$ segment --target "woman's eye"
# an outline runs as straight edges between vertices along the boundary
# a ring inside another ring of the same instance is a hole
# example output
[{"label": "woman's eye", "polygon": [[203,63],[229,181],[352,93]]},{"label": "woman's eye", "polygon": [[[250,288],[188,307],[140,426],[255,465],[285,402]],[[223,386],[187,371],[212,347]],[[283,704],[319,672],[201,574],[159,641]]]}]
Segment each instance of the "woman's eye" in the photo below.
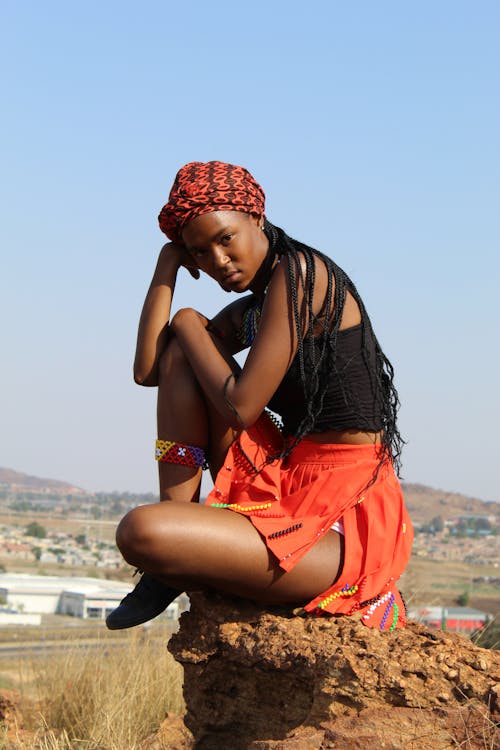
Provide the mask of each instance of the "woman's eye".
[{"label": "woman's eye", "polygon": [[190,252],[192,253],[190,254],[196,258],[198,258],[203,257],[206,253],[206,251],[200,248],[193,248]]},{"label": "woman's eye", "polygon": [[229,243],[232,239],[233,235],[231,234],[225,234],[221,239],[222,244],[225,245],[229,244]]}]

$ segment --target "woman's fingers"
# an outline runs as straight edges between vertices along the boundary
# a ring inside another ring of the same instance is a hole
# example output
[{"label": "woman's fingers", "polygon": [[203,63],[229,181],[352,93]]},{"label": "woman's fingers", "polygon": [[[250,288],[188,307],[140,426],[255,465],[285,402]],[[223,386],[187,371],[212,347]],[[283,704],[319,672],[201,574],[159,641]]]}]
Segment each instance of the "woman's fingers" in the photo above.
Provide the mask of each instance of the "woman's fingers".
[{"label": "woman's fingers", "polygon": [[179,264],[186,268],[190,274],[194,279],[200,279],[200,271],[198,266],[196,262],[191,255],[184,246],[179,244],[171,243],[170,248],[174,247],[174,252],[178,253],[179,257]]}]

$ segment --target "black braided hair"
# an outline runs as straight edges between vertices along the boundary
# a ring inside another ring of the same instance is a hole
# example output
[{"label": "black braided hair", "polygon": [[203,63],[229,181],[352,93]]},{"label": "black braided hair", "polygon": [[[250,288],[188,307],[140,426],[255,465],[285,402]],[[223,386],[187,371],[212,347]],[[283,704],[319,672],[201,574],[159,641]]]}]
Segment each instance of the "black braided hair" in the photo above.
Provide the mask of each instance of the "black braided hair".
[{"label": "black braided hair", "polygon": [[[312,431],[323,408],[323,400],[333,371],[342,382],[343,374],[337,367],[337,339],[347,291],[353,296],[360,310],[362,331],[362,355],[369,374],[372,392],[380,397],[381,411],[381,449],[379,466],[373,480],[383,462],[391,459],[398,476],[401,468],[401,454],[404,443],[397,426],[397,415],[399,408],[399,398],[394,382],[393,366],[384,354],[377,340],[363,302],[355,286],[346,273],[327,256],[311,247],[291,238],[281,229],[273,225],[266,218],[264,228],[270,244],[269,256],[273,261],[276,256],[286,257],[288,261],[288,278],[294,324],[298,342],[297,356],[301,382],[304,393],[306,409],[305,414],[293,434],[293,439],[278,456],[286,458],[301,439]],[[327,271],[327,289],[323,308],[325,317],[318,347],[313,334],[314,317],[313,310],[313,300],[315,280],[315,257],[323,261]],[[375,350],[375,365],[369,360],[368,339],[373,339]],[[298,283],[303,293],[302,307],[307,323],[304,333],[304,316],[299,309],[298,294]],[[349,400],[349,390],[344,388],[344,397]],[[306,371],[306,354],[311,367]],[[278,457],[270,456],[269,462]],[[305,276],[302,270],[305,264]]]}]

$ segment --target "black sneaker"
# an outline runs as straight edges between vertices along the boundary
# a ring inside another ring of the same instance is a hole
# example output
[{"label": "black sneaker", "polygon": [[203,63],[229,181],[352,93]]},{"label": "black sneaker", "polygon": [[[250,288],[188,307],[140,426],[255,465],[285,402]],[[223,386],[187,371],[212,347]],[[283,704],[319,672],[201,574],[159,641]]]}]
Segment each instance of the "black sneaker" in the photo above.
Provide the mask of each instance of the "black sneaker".
[{"label": "black sneaker", "polygon": [[106,618],[106,625],[108,629],[113,630],[130,628],[148,621],[154,618],[164,611],[170,603],[174,601],[181,592],[157,581],[145,572],[136,586]]}]

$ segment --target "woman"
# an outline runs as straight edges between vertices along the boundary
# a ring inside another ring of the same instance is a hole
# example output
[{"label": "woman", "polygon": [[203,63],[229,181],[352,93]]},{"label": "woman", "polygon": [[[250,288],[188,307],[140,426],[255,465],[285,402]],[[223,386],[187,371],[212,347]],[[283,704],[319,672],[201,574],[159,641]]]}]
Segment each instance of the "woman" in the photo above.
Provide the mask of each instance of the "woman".
[{"label": "woman", "polygon": [[[322,253],[292,239],[264,218],[264,191],[244,168],[219,162],[190,163],[178,172],[167,203],[159,214],[160,227],[172,242],[162,248],[140,321],[134,371],[136,383],[158,386],[158,438],[156,446],[162,503],[137,508],[128,513],[117,528],[117,543],[125,559],[144,573],[137,586],[107,618],[110,629],[130,627],[157,616],[182,590],[203,586],[266,603],[302,605],[308,612],[359,615],[366,625],[391,630],[405,625],[405,608],[395,584],[410,556],[412,530],[393,467],[398,468],[402,442],[395,423],[398,403],[391,366],[379,346],[359,294],[345,273]],[[224,290],[250,294],[231,304],[210,321],[193,309],[183,309],[168,321],[178,269],[183,265],[197,278],[200,270],[215,279]],[[202,465],[207,464],[216,483],[204,506],[197,503]],[[280,431],[264,410],[267,405],[283,418]],[[251,347],[242,370],[231,355]]]}]

